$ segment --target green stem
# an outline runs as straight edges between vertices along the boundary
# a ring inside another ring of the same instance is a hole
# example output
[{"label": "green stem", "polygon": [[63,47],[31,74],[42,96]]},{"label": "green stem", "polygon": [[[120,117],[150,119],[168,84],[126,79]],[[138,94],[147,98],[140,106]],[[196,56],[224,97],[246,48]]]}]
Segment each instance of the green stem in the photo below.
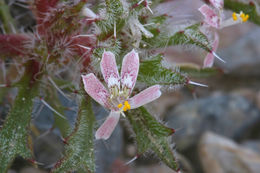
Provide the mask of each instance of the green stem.
[{"label": "green stem", "polygon": [[[13,33],[13,29],[16,29],[15,28],[15,21],[11,15],[10,12],[9,7],[5,2],[4,0],[0,0],[0,18],[3,24],[3,26],[6,34],[7,33]],[[13,28],[11,27],[13,26]]]}]

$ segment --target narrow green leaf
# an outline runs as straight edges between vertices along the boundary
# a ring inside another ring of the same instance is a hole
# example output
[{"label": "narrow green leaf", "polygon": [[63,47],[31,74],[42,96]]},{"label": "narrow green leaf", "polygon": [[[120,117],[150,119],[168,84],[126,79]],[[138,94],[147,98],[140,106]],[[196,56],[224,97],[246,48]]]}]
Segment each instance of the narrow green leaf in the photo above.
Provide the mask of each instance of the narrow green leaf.
[{"label": "narrow green leaf", "polygon": [[71,134],[66,140],[67,144],[65,148],[65,155],[56,165],[52,172],[57,173],[71,172],[75,171],[84,172],[94,173],[95,169],[94,150],[94,139],[93,132],[95,120],[94,115],[92,109],[91,100],[89,96],[87,98],[83,97],[81,101],[81,105],[80,106],[76,124],[74,129]]},{"label": "narrow green leaf", "polygon": [[173,134],[174,130],[167,127],[157,121],[144,107],[140,107],[140,108],[128,111],[127,113],[127,117],[129,120],[131,124],[136,135],[136,139],[138,147],[138,154],[142,154],[147,151],[152,150],[165,164],[171,168],[171,169],[175,170],[179,169],[177,164],[176,159],[168,141],[168,136],[172,134]]},{"label": "narrow green leaf", "polygon": [[201,68],[197,66],[190,64],[186,64],[188,65],[182,65],[178,66],[180,67],[180,72],[186,74],[190,77],[195,77],[199,78],[204,77],[209,77],[217,75],[222,74],[222,71],[219,69],[214,67],[210,68]]},{"label": "narrow green leaf", "polygon": [[[0,168],[1,172],[7,172],[8,167],[15,157],[19,155],[25,158],[31,158],[31,152],[28,146],[28,138],[30,122],[31,118],[31,114],[33,106],[33,100],[38,93],[38,85],[35,80],[33,83],[31,73],[28,73],[28,69],[27,70],[20,82],[18,87],[19,91],[14,101],[14,103],[2,128],[0,132]],[[29,66],[26,68],[32,68],[34,67]]]},{"label": "narrow green leaf", "polygon": [[147,48],[155,48],[172,46],[179,45],[194,45],[203,49],[207,51],[208,52],[210,52],[212,49],[211,45],[206,35],[201,32],[200,29],[200,24],[195,24],[185,28],[184,30],[177,32],[171,36],[166,35],[166,33],[162,32],[161,34],[154,38],[146,39],[147,45],[148,45]]},{"label": "narrow green leaf", "polygon": [[[249,20],[254,23],[260,25],[260,16],[259,11],[257,14],[257,9],[255,4],[249,1],[246,3],[240,1],[234,0],[224,0],[224,8],[229,9],[235,12],[239,13],[241,11],[245,12],[243,13],[250,15]],[[258,3],[257,0],[256,2]],[[259,7],[259,4],[258,5]]]},{"label": "narrow green leaf", "polygon": [[138,81],[146,84],[149,86],[156,85],[154,84],[165,85],[184,85],[187,81],[186,77],[181,74],[182,73],[172,71],[171,69],[166,69],[168,68],[163,67],[162,62],[163,58],[162,55],[158,55],[153,58],[148,60],[146,60],[140,63],[140,65],[138,77]]}]

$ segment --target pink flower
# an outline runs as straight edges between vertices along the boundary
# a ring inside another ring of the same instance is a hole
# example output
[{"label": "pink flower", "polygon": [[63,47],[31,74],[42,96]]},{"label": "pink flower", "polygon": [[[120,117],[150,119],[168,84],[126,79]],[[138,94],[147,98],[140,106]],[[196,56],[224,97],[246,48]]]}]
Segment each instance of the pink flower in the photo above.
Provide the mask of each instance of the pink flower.
[{"label": "pink flower", "polygon": [[222,9],[224,6],[224,4],[223,0],[209,0],[212,5],[216,8],[218,9]]},{"label": "pink flower", "polygon": [[198,10],[201,12],[205,19],[204,20],[205,23],[212,27],[219,29],[229,26],[245,22],[248,20],[249,17],[250,16],[245,14],[241,11],[240,13],[236,13],[234,12],[230,18],[226,19],[224,19],[223,6],[224,5],[223,0],[210,0],[211,5],[215,8],[213,9],[209,6],[205,4],[201,6]]},{"label": "pink flower", "polygon": [[95,135],[96,139],[108,139],[111,135],[117,124],[121,115],[125,116],[124,111],[137,108],[146,104],[160,97],[161,93],[159,85],[155,85],[148,88],[133,97],[129,98],[134,87],[136,82],[139,69],[139,58],[138,54],[134,49],[124,57],[122,64],[121,74],[119,75],[114,54],[108,51],[104,51],[100,65],[101,65],[101,70],[104,79],[107,84],[109,90],[106,89],[102,83],[98,80],[96,76],[92,73],[86,75],[82,75],[82,79],[84,84],[85,91],[96,101],[103,106],[111,110],[110,114],[102,125],[100,126]]},{"label": "pink flower", "polygon": [[[223,8],[224,4],[223,0],[209,0],[214,9],[209,6],[205,4],[201,6],[198,10],[201,12],[204,17],[204,21],[205,25],[202,26],[210,26],[217,29],[221,29],[225,27],[248,21],[249,15],[244,14],[243,12],[237,13],[233,13],[231,18],[225,19],[224,18]],[[215,53],[219,43],[219,39],[217,33],[215,33],[215,36],[213,44],[213,48],[210,53],[209,52],[204,60],[204,64],[203,67],[212,67],[214,62],[214,57],[215,57],[221,61],[226,62],[222,59]]]}]

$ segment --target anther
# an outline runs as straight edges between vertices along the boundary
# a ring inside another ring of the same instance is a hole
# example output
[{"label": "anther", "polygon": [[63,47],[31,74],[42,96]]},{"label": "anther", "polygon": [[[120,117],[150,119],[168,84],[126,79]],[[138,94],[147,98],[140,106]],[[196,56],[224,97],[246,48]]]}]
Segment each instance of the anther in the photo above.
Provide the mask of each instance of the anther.
[{"label": "anther", "polygon": [[120,109],[123,105],[121,103],[119,104],[118,105],[117,107]]},{"label": "anther", "polygon": [[233,11],[232,17],[234,21],[237,21],[237,14],[234,12]]}]

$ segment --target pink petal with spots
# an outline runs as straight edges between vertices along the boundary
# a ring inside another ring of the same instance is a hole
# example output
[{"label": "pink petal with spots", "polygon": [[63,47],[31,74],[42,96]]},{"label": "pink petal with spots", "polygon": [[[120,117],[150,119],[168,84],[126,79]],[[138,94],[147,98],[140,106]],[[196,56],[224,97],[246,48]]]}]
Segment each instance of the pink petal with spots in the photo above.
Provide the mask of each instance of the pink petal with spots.
[{"label": "pink petal with spots", "polygon": [[101,71],[103,75],[104,79],[108,85],[108,87],[110,87],[116,85],[117,85],[119,89],[120,85],[120,79],[116,63],[115,56],[112,52],[108,51],[104,51],[100,65],[101,67]]},{"label": "pink petal with spots", "polygon": [[144,105],[153,101],[161,96],[160,85],[156,85],[152,86],[144,90],[138,94],[133,97],[129,99],[129,104],[130,102],[131,109],[134,109]]},{"label": "pink petal with spots", "polygon": [[111,111],[110,114],[105,121],[98,129],[99,130],[97,130],[95,135],[96,139],[104,139],[104,140],[108,139],[111,135],[115,128],[118,123],[120,117],[120,113],[114,112]]},{"label": "pink petal with spots", "polygon": [[223,0],[209,0],[212,5],[216,8],[218,9],[222,9],[224,6],[224,4]]},{"label": "pink petal with spots", "polygon": [[205,18],[204,20],[205,22],[206,23],[211,26],[217,28],[221,27],[220,26],[220,17],[216,14],[214,10],[207,5],[205,4],[201,6],[198,10],[202,13]]},{"label": "pink petal with spots", "polygon": [[82,74],[82,78],[84,86],[85,91],[97,102],[103,106],[109,108],[109,103],[108,105],[107,101],[109,97],[109,94],[107,90],[103,85],[96,77],[93,73],[89,73],[91,74],[83,75]]},{"label": "pink petal with spots", "polygon": [[[214,62],[214,55],[212,53],[208,53],[205,59],[204,58],[204,63],[203,68],[212,67]],[[218,47],[219,42],[219,38],[217,33],[215,33],[214,40],[212,47],[212,49],[213,47],[212,52],[216,52],[216,51]]]},{"label": "pink petal with spots", "polygon": [[125,56],[122,63],[121,76],[121,81],[122,87],[126,86],[127,87],[130,89],[130,94],[133,89],[135,85],[138,74],[139,68],[139,57],[137,52],[134,49],[126,55]]}]

